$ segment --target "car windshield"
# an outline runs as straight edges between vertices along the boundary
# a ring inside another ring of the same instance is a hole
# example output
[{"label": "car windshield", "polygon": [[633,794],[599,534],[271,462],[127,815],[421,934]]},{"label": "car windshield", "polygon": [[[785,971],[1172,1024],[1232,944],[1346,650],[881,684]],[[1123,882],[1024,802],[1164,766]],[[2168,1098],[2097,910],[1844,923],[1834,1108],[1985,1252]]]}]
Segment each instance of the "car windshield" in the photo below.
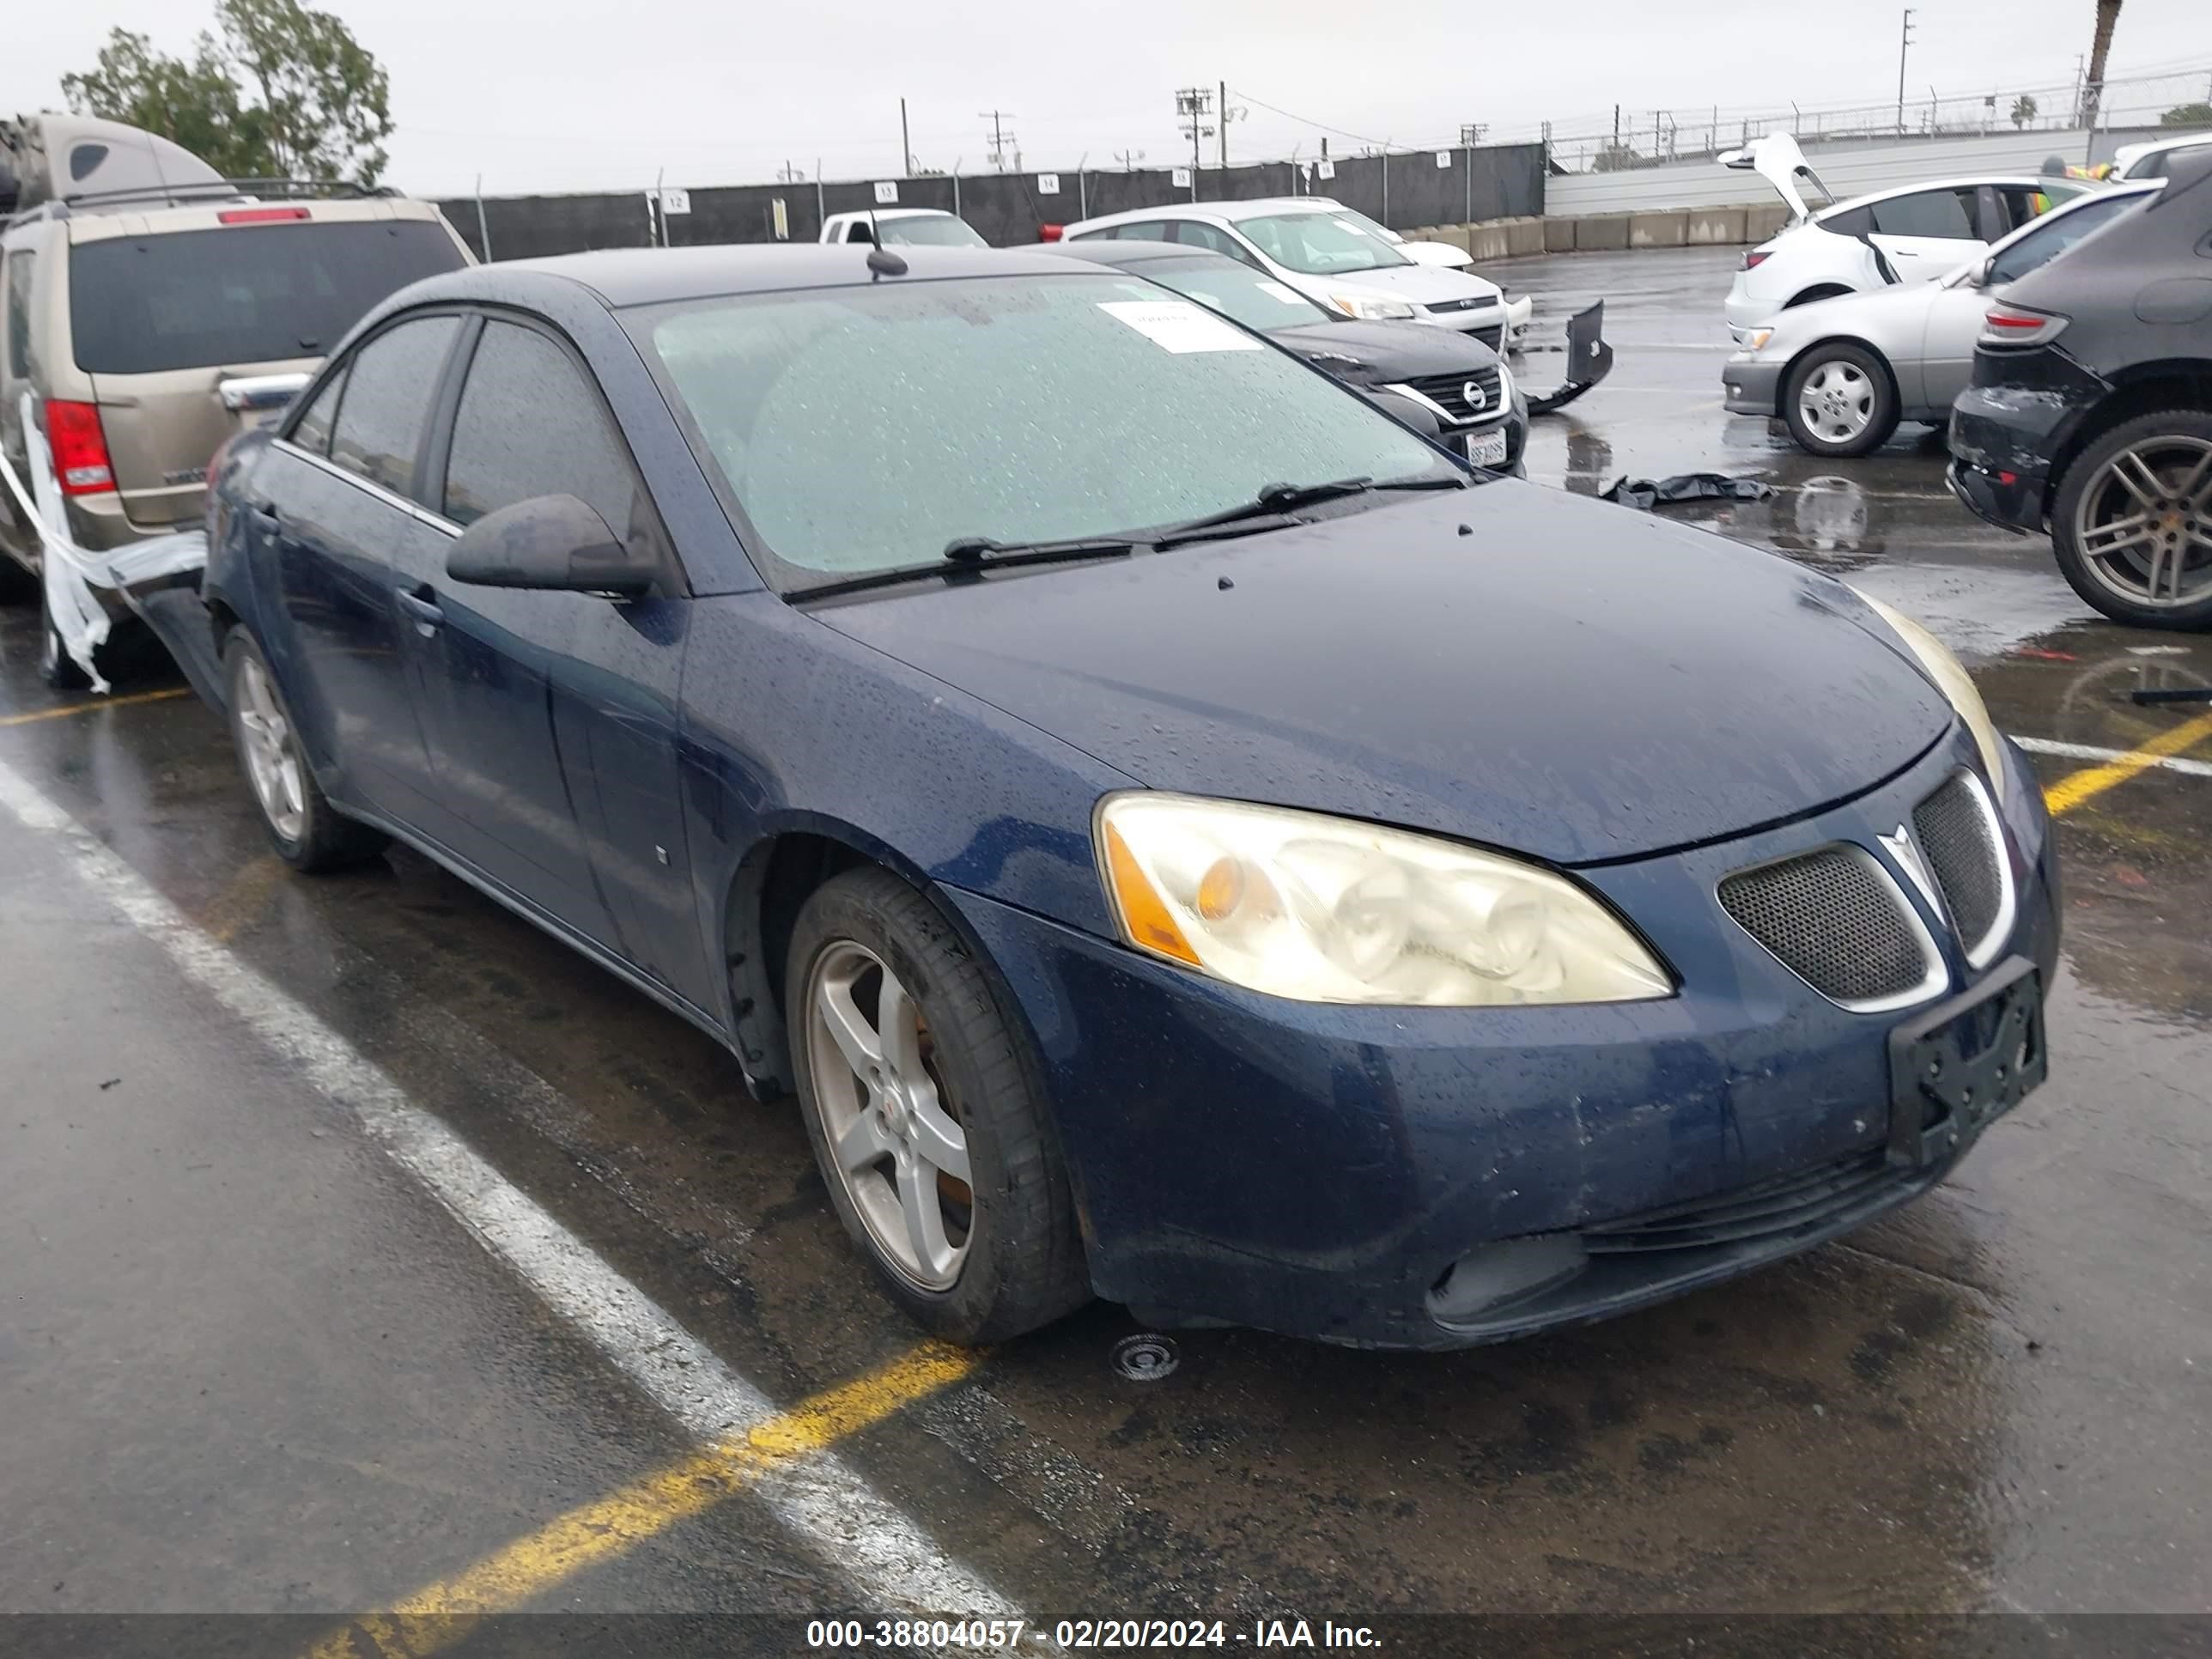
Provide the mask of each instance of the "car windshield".
[{"label": "car windshield", "polygon": [[632,325],[695,426],[702,457],[724,479],[770,579],[785,589],[933,562],[956,539],[981,537],[1010,544],[1092,537],[1170,525],[1247,502],[1269,483],[1446,476],[1449,464],[1413,434],[1291,357],[1204,309],[1130,276],[1073,275],[877,284],[671,304],[640,313]]},{"label": "car windshield", "polygon": [[1339,208],[1333,216],[1346,224],[1388,243],[1395,245],[1401,242],[1403,239],[1376,221],[1354,210]]},{"label": "car windshield", "polygon": [[984,247],[989,245],[974,228],[957,217],[929,216],[884,220],[878,224],[880,243],[886,246],[922,246]]},{"label": "car windshield", "polygon": [[1264,332],[1337,319],[1291,288],[1259,271],[1219,258],[1147,261],[1133,271],[1249,327]]},{"label": "car windshield", "polygon": [[2101,197],[2036,222],[2036,228],[2006,247],[1990,262],[1985,284],[1993,285],[2012,283],[2044,265],[2100,228],[2148,200],[2148,194],[2130,193]]},{"label": "car windshield", "polygon": [[1298,273],[1322,276],[1408,264],[1410,261],[1389,243],[1331,212],[1309,211],[1255,217],[1237,221],[1235,228],[1277,264]]},{"label": "car windshield", "polygon": [[424,220],[275,223],[88,240],[72,246],[69,264],[72,342],[77,367],[90,374],[139,374],[216,365],[242,367],[325,356],[370,307],[418,278],[461,267],[464,256],[442,226]]}]

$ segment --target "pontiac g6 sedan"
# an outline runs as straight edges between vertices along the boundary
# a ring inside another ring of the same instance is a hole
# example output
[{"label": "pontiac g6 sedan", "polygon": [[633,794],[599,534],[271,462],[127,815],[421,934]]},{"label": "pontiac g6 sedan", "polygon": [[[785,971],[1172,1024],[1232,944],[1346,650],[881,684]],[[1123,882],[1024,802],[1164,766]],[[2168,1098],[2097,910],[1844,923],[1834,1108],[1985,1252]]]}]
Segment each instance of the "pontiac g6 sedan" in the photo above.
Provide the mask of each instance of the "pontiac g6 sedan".
[{"label": "pontiac g6 sedan", "polygon": [[1104,1295],[1160,1323],[1234,1322],[1354,1344],[1449,1347],[1620,1311],[1806,1249],[1924,1192],[2043,1074],[2042,993],[2057,951],[2053,852],[2038,788],[1952,656],[1914,624],[1832,580],[1711,536],[1468,469],[1284,350],[1136,276],[1040,252],[836,247],[616,252],[459,272],[406,289],[363,321],[276,428],[238,438],[217,465],[204,630],[178,645],[229,715],[251,788],[283,858],[319,872],[404,841],[728,1044],[757,1096],[797,1094],[836,1213],[890,1296],[927,1328],[962,1342],[1006,1337]]}]

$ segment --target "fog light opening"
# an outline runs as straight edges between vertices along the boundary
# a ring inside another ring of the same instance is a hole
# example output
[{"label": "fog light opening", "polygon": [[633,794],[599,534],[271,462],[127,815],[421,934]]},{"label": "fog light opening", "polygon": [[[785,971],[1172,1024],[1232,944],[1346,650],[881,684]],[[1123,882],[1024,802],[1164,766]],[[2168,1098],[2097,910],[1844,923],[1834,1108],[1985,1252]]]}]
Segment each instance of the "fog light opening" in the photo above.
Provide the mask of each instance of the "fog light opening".
[{"label": "fog light opening", "polygon": [[1431,1286],[1427,1298],[1431,1316],[1446,1326],[1468,1322],[1533,1299],[1576,1277],[1588,1266],[1588,1256],[1579,1235],[1557,1232],[1512,1239],[1478,1247],[1446,1267]]}]

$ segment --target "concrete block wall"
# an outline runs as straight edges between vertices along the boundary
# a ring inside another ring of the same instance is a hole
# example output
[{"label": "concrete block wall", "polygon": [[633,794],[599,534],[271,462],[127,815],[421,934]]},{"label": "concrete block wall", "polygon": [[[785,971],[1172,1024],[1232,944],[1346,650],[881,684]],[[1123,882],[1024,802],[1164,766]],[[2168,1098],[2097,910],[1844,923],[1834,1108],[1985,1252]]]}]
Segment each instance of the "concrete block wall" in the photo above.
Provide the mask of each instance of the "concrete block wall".
[{"label": "concrete block wall", "polygon": [[1508,218],[1462,225],[1420,227],[1405,233],[1409,239],[1443,242],[1467,252],[1478,264],[1542,253],[1756,244],[1768,240],[1790,223],[1790,213],[1779,202],[1690,209]]}]

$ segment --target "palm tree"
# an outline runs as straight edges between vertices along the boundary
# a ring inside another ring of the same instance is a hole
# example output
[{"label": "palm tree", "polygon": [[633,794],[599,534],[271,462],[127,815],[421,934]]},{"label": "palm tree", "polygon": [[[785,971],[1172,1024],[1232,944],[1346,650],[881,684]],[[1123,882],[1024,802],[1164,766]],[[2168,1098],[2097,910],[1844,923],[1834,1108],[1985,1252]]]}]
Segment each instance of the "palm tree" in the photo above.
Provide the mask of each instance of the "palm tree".
[{"label": "palm tree", "polygon": [[2096,0],[2094,29],[2083,90],[2082,106],[2083,125],[2094,128],[2098,116],[2109,52],[2121,9],[2123,0]]},{"label": "palm tree", "polygon": [[2023,94],[2015,99],[2010,112],[2010,119],[2016,128],[2022,129],[2035,119],[2039,112],[2039,106],[2033,95]]}]

